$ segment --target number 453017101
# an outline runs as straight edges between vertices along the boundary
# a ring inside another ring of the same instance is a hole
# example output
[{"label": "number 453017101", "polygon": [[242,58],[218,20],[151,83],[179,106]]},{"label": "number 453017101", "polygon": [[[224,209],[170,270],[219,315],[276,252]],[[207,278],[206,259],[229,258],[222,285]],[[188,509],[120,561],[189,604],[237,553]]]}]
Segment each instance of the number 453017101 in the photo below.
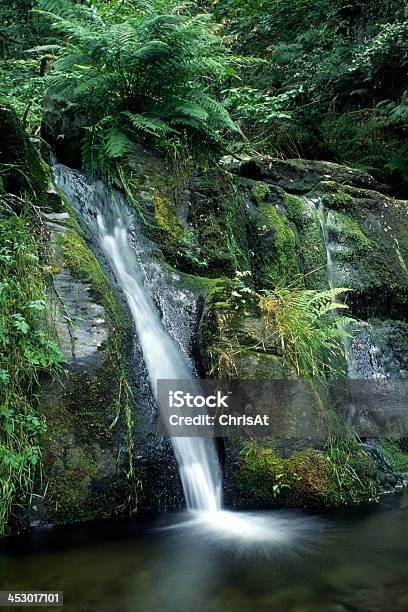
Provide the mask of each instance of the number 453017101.
[{"label": "number 453017101", "polygon": [[14,606],[41,607],[58,606],[63,606],[63,591],[0,591],[0,606],[6,606],[10,607]]}]

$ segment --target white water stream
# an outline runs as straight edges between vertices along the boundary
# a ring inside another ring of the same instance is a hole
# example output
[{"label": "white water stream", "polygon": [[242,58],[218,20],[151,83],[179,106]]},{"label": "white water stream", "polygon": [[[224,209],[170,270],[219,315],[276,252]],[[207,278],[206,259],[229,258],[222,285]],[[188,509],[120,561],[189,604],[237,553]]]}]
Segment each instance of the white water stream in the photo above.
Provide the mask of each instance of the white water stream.
[{"label": "white water stream", "polygon": [[[193,370],[179,345],[174,340],[165,327],[153,299],[145,276],[143,262],[144,254],[141,237],[137,237],[137,244],[130,243],[132,228],[127,205],[122,195],[110,192],[101,182],[89,184],[81,173],[57,164],[54,170],[56,183],[64,192],[76,210],[81,220],[89,229],[103,254],[127,300],[134,322],[153,394],[157,397],[157,380],[182,380],[194,378]],[[265,547],[288,544],[305,536],[309,540],[310,530],[315,530],[314,521],[298,515],[295,522],[290,518],[283,518],[277,513],[255,513],[231,512],[222,509],[221,480],[220,468],[214,442],[208,438],[171,436],[171,440],[176,458],[184,492],[187,508],[191,513],[189,519],[178,524],[180,528],[186,527],[191,534],[212,533],[213,541],[230,541],[241,546],[253,545],[264,551]]]},{"label": "white water stream", "polygon": [[[100,182],[88,185],[81,174],[59,165],[56,169],[57,181],[97,240],[114,275],[127,300],[133,319],[153,393],[157,400],[157,383],[159,379],[172,380],[184,380],[193,378],[193,372],[182,352],[163,325],[157,308],[145,284],[145,278],[135,252],[129,241],[129,224],[125,203],[120,201]],[[213,440],[197,437],[173,437],[171,439],[178,465],[187,507],[191,511],[217,512],[221,507],[221,480],[218,460]]]}]

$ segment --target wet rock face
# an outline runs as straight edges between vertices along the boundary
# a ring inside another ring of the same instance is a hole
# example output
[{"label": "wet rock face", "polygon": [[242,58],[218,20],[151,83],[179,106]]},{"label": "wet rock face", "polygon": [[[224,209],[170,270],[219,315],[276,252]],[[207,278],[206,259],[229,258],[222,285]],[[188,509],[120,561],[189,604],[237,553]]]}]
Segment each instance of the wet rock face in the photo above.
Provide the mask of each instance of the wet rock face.
[{"label": "wet rock face", "polygon": [[[44,386],[44,405],[49,427],[44,457],[49,485],[45,503],[38,513],[41,520],[62,521],[119,515],[138,510],[162,511],[182,508],[184,500],[176,463],[168,437],[163,433],[143,358],[124,298],[118,291],[117,284],[97,245],[92,243],[99,262],[84,241],[81,229],[74,217],[65,213],[61,215],[44,215],[50,230],[54,262],[53,290],[58,307],[57,328],[65,359],[63,390],[58,385],[50,391]],[[164,271],[157,261],[160,254],[157,246],[142,236],[129,211],[129,237],[144,273],[146,285],[161,312],[164,323],[186,356],[190,359],[197,321],[197,303],[195,295],[181,284],[179,275]],[[60,185],[67,191],[70,201],[90,238],[86,217],[92,225],[95,221],[94,198],[103,197],[103,184],[89,184],[81,174],[63,167],[55,170]],[[71,485],[75,482],[77,486],[75,494]]]},{"label": "wet rock face", "polygon": [[121,418],[116,428],[110,428],[116,417],[119,377],[115,366],[114,335],[109,314],[103,305],[95,297],[91,282],[75,277],[67,265],[61,240],[65,236],[72,220],[66,211],[61,214],[43,214],[50,233],[50,246],[54,271],[51,292],[56,304],[55,326],[59,343],[64,359],[61,381],[43,382],[41,391],[40,406],[47,419],[47,431],[43,449],[43,461],[44,481],[47,485],[47,493],[41,503],[31,507],[31,522],[62,522],[121,514],[126,496],[126,453],[121,459],[119,450],[127,447],[126,429]]}]

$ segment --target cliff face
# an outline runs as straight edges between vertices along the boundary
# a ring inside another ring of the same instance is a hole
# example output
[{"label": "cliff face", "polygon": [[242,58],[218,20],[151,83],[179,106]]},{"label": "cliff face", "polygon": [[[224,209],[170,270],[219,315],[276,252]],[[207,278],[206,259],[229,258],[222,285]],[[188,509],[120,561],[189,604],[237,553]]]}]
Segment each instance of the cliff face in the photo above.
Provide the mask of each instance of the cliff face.
[{"label": "cliff face", "polygon": [[[408,335],[406,322],[408,202],[392,198],[387,187],[379,184],[366,173],[330,163],[299,160],[285,161],[262,158],[223,164],[206,172],[192,167],[168,168],[162,159],[150,151],[135,147],[123,170],[129,178],[126,187],[138,230],[150,246],[142,254],[148,287],[174,340],[194,359],[199,375],[269,380],[296,376],[259,307],[258,293],[279,286],[321,290],[329,288],[327,248],[329,243],[333,277],[337,286],[350,288],[347,300],[352,314],[361,320],[354,340],[356,352],[368,354],[363,345],[380,347],[395,377],[406,377]],[[182,502],[180,483],[169,441],[158,431],[157,418],[142,358],[124,299],[97,248],[78,221],[78,213],[52,183],[50,170],[16,123],[10,128],[9,110],[2,110],[10,137],[3,140],[2,161],[23,164],[27,175],[39,181],[31,192],[48,233],[50,259],[49,294],[55,310],[54,324],[63,359],[59,380],[42,379],[38,411],[47,418],[47,431],[42,442],[43,477],[37,491],[45,496],[30,508],[30,521],[62,521],[115,516],[142,509],[178,508]],[[262,489],[248,488],[248,482],[273,479],[276,469],[301,472],[302,486],[285,503],[296,505],[326,505],[331,477],[313,480],[313,466],[327,466],[322,447],[313,449],[299,438],[281,442],[272,449],[252,448],[242,456],[248,440],[226,441],[224,450],[227,500],[230,504],[267,505],[275,500]],[[20,173],[8,175],[5,190],[19,196],[27,190]],[[355,450],[368,484],[375,481],[372,463]],[[390,465],[383,467],[391,487],[399,482]],[[21,144],[17,156],[6,148],[10,139]],[[396,439],[392,456],[401,459],[405,452]],[[373,364],[369,356],[362,377],[373,374]],[[323,210],[327,241],[318,219]],[[333,492],[335,503],[346,501]]]}]

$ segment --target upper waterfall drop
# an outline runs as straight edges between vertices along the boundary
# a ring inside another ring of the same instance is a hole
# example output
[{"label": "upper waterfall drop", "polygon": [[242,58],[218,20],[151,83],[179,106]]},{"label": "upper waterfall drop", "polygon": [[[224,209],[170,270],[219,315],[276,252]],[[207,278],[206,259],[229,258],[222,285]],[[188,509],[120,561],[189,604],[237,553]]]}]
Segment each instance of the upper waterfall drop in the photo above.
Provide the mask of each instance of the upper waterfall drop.
[{"label": "upper waterfall drop", "polygon": [[[116,279],[126,298],[135,326],[153,393],[157,400],[157,381],[161,379],[190,379],[194,377],[192,370],[181,350],[165,328],[161,320],[157,309],[145,283],[145,277],[137,256],[129,241],[129,223],[126,214],[126,201],[117,193],[111,192],[100,182],[88,184],[82,174],[58,164],[54,169],[57,184],[63,190],[98,243]],[[218,460],[213,440],[196,437],[171,437],[188,510],[215,512],[221,509],[221,480]]]}]

